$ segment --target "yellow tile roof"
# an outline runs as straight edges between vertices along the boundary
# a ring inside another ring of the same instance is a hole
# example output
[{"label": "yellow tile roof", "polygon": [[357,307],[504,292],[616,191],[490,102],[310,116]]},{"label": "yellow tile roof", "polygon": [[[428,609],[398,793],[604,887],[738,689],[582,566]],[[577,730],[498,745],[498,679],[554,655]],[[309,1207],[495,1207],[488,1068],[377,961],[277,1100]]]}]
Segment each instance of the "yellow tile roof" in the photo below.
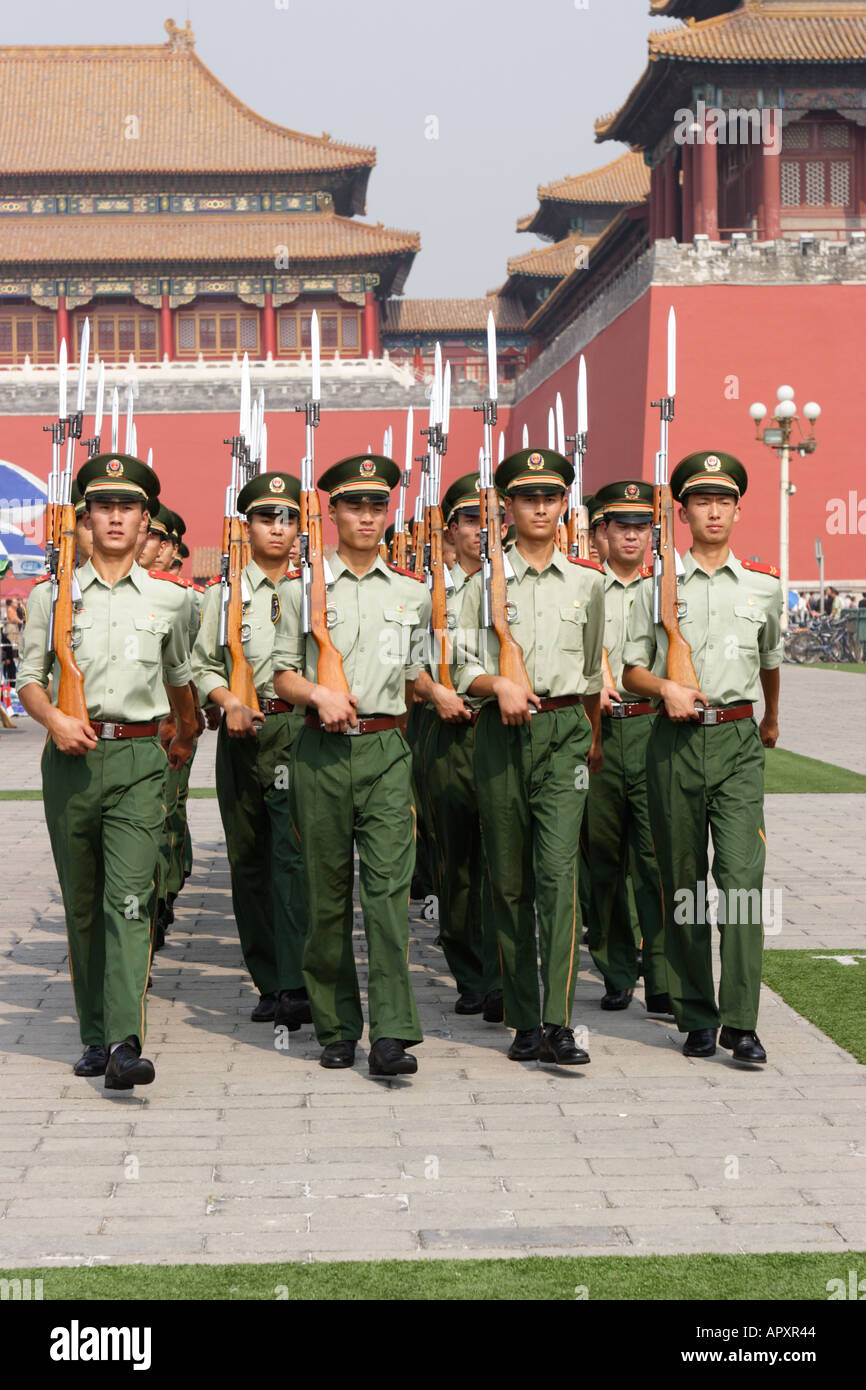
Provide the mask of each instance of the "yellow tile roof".
[{"label": "yellow tile roof", "polygon": [[614,160],[596,169],[574,176],[570,176],[538,188],[538,199],[592,203],[617,203],[628,204],[641,202],[649,195],[650,173],[641,155],[631,151],[627,151]]},{"label": "yellow tile roof", "polygon": [[649,60],[671,57],[733,62],[757,61],[765,64],[772,61],[814,62],[866,61],[866,5],[856,0],[785,0],[759,0],[738,10],[680,28],[672,28],[653,33],[649,37]]},{"label": "yellow tile roof", "polygon": [[549,277],[560,279],[576,268],[576,247],[581,246],[590,247],[595,244],[597,237],[574,234],[548,246],[536,247],[527,252],[511,258],[507,262],[508,277],[517,276]]},{"label": "yellow tile roof", "polygon": [[472,331],[481,332],[486,328],[488,312],[493,309],[495,326],[500,329],[521,329],[525,322],[525,315],[519,302],[504,296],[493,294],[483,298],[471,299],[393,299],[387,302],[383,330],[394,332],[450,332]]},{"label": "yellow tile roof", "polygon": [[[375,150],[298,132],[265,119],[246,106],[203,64],[192,47],[192,34],[167,23],[169,40],[165,45],[117,46],[33,46],[0,48],[0,174],[242,172],[250,174],[345,170],[375,165]],[[127,114],[138,117],[138,136],[129,139]]]},{"label": "yellow tile roof", "polygon": [[0,263],[35,263],[44,264],[158,262],[176,263],[273,261],[280,246],[287,246],[289,261],[338,260],[417,252],[420,248],[419,233],[376,226],[329,213],[293,217],[280,213],[241,215],[123,215],[117,216],[21,217],[0,219]]}]

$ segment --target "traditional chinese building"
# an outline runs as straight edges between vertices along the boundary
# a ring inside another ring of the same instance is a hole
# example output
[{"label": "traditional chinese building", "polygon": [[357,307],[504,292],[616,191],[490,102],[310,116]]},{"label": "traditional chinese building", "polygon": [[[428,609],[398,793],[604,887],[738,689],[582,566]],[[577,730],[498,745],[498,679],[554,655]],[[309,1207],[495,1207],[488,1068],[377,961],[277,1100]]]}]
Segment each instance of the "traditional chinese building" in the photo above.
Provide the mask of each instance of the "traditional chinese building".
[{"label": "traditional chinese building", "polygon": [[[376,152],[278,126],[247,108],[209,71],[195,51],[192,31],[167,20],[168,42],[153,46],[8,48],[0,50],[3,100],[0,118],[0,363],[55,362],[60,339],[75,339],[86,315],[93,321],[95,351],[107,362],[218,359],[247,351],[253,359],[295,360],[309,345],[311,311],[319,313],[324,355],[380,357],[380,316],[387,297],[400,292],[419,245],[419,235],[361,221]],[[38,100],[38,139],[34,127],[34,100]]]},{"label": "traditional chinese building", "polygon": [[[756,439],[748,405],[756,399],[774,407],[777,386],[792,385],[799,406],[816,399],[822,406],[816,453],[791,463],[791,582],[817,587],[814,541],[822,538],[829,574],[841,581],[865,581],[866,499],[853,462],[862,428],[861,364],[866,350],[866,4],[861,0],[652,0],[651,13],[684,21],[648,37],[648,64],[617,112],[596,122],[596,139],[625,141],[645,167],[650,197],[620,210],[593,243],[587,257],[545,295],[525,325],[534,337],[530,363],[516,384],[508,443],[517,443],[524,422],[536,438],[545,437],[547,412],[558,390],[566,403],[566,428],[573,429],[577,359],[584,352],[589,371],[591,428],[586,481],[590,488],[625,472],[652,478],[659,420],[649,403],[664,393],[667,309],[677,309],[680,349],[677,415],[671,430],[672,461],[702,446],[729,450],[744,459],[751,480],[736,538],[737,552],[773,563],[778,557],[780,478],[777,456]],[[565,221],[543,223],[541,206],[533,230],[565,231]]]}]

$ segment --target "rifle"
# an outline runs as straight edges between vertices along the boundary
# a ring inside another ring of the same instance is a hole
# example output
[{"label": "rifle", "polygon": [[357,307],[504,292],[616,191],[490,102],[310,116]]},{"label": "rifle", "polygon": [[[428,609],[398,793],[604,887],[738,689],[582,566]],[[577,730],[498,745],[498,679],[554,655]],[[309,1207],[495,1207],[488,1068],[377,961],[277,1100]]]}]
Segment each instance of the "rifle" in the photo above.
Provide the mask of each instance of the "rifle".
[{"label": "rifle", "polygon": [[474,410],[483,412],[483,450],[480,460],[480,548],[482,579],[482,628],[494,630],[499,641],[499,673],[527,691],[532,689],[524,664],[522,649],[511,634],[507,613],[508,605],[504,554],[501,539],[501,518],[499,498],[493,479],[493,430],[497,420],[497,367],[495,327],[492,312],[488,313],[487,327],[489,395],[480,406],[473,406]]},{"label": "rifle", "polygon": [[313,310],[311,321],[311,345],[312,367],[311,394],[303,406],[295,406],[296,411],[304,410],[306,427],[305,452],[301,465],[300,521],[299,543],[302,592],[301,603],[301,626],[304,634],[312,634],[318,648],[317,683],[335,692],[350,693],[339,652],[330,637],[326,616],[326,585],[325,581],[321,505],[313,474],[314,464],[314,432],[320,421],[320,362],[318,316]]},{"label": "rifle", "polygon": [[[388,458],[392,458],[393,442],[393,428],[388,425],[383,434],[382,455]],[[388,546],[383,533],[383,537],[379,544],[378,550],[379,556],[388,564],[390,558]]]},{"label": "rifle", "polygon": [[[80,343],[76,412],[71,416],[65,416],[66,377],[64,361],[59,403],[62,414],[58,422],[59,430],[52,429],[53,516],[49,523],[53,531],[49,559],[52,587],[47,649],[53,651],[60,668],[57,707],[65,714],[89,723],[84,691],[84,680],[73,654],[72,640],[75,606],[81,597],[75,573],[76,519],[71,500],[74,442],[81,437],[86,388],[86,379],[90,333],[89,320],[85,320]],[[59,450],[64,431],[67,450],[65,470],[59,474]]]},{"label": "rifle", "polygon": [[667,394],[651,405],[660,409],[660,446],[655,458],[654,510],[652,536],[653,562],[653,621],[663,626],[668,638],[667,677],[683,686],[700,689],[692,661],[690,647],[680,632],[678,621],[677,588],[678,559],[674,543],[673,500],[668,478],[668,446],[669,424],[674,418],[676,386],[676,312],[670,308],[668,325]]},{"label": "rifle", "polygon": [[440,499],[442,458],[446,452],[450,413],[450,363],[446,367],[443,377],[441,349],[437,341],[435,353],[435,370],[431,418],[428,434],[430,465],[427,504],[425,508],[425,533],[428,538],[425,554],[425,567],[432,600],[431,626],[435,664],[438,670],[438,682],[450,690],[454,689],[450,671],[452,646],[448,631],[447,612],[447,591],[454,586],[444,559],[444,526]]},{"label": "rifle", "polygon": [[[568,554],[574,558],[589,559],[589,520],[587,508],[583,505],[583,474],[588,434],[588,403],[587,376],[585,359],[582,354],[579,361],[577,392],[577,425],[575,435],[566,437],[574,446],[573,455],[574,479],[569,492],[569,507],[567,523]],[[602,675],[604,684],[615,690],[618,688],[611,669],[607,649],[602,647]]]},{"label": "rifle", "polygon": [[[565,456],[566,446],[563,405],[561,394],[557,392],[553,417],[555,424],[555,444],[551,443],[549,447],[554,448],[561,454]],[[569,538],[566,520],[561,519],[557,526],[555,536],[555,543],[560,552],[569,555]],[[551,423],[549,419],[549,436],[551,432]]]},{"label": "rifle", "polygon": [[[428,447],[425,453],[415,458],[421,465],[418,496],[416,498],[411,541],[411,568],[418,579],[422,578],[429,569],[429,521],[428,502],[432,461],[430,440],[435,440],[436,418],[438,407],[436,398],[438,378],[434,367],[434,380],[431,392],[427,429],[423,429],[419,432],[427,437]],[[441,355],[441,350],[437,342],[436,351]]]},{"label": "rifle", "polygon": [[245,353],[242,367],[241,394],[238,433],[223,442],[231,447],[231,466],[230,483],[226,490],[220,573],[220,608],[218,632],[218,644],[229,649],[232,665],[229,683],[230,692],[246,706],[254,711],[253,727],[262,728],[263,721],[251,667],[243,647],[242,636],[244,600],[244,535],[237,503],[238,494],[248,477],[250,454],[248,442],[250,429],[249,363]]},{"label": "rifle", "polygon": [[405,466],[401,478],[392,549],[392,562],[400,568],[406,568],[409,539],[405,523],[406,499],[411,478],[412,456],[413,410],[410,406],[407,413],[405,459]]}]

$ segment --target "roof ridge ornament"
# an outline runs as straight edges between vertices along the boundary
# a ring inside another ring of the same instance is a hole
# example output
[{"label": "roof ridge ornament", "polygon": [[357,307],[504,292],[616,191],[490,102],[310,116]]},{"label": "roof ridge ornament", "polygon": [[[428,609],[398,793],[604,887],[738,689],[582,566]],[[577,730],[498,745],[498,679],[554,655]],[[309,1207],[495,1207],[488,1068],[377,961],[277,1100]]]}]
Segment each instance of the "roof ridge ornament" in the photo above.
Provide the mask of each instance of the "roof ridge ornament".
[{"label": "roof ridge ornament", "polygon": [[173,18],[167,18],[164,24],[165,29],[169,36],[168,49],[173,52],[193,50],[195,43],[194,32],[191,27],[191,21],[187,18],[184,29],[177,25]]}]

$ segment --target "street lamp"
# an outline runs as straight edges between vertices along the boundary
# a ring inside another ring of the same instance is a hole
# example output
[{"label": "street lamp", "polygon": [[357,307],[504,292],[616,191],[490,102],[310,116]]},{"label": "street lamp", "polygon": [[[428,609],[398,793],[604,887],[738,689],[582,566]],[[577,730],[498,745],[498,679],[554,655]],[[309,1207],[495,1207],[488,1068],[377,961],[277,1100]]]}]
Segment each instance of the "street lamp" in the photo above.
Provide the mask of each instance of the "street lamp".
[{"label": "street lamp", "polygon": [[779,568],[783,594],[782,617],[782,630],[786,632],[788,625],[789,546],[789,499],[795,490],[789,479],[789,467],[792,431],[795,421],[801,437],[795,447],[802,458],[815,452],[818,443],[814,437],[814,425],[822,410],[816,402],[808,402],[803,408],[803,415],[809,423],[810,433],[805,436],[795,405],[793,387],[782,386],[777,389],[777,403],[771,424],[762,430],[761,423],[767,415],[767,407],[759,402],[751,404],[749,412],[756,425],[756,438],[778,453],[781,466],[780,491],[780,529]]}]

